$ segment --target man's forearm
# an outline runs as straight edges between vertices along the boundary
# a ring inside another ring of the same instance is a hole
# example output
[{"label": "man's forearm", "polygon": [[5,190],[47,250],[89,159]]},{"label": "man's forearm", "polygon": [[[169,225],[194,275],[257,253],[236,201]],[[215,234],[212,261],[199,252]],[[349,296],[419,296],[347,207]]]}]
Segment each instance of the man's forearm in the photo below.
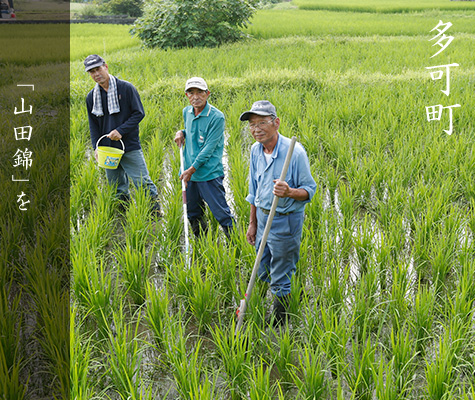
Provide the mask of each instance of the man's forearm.
[{"label": "man's forearm", "polygon": [[256,211],[257,209],[255,205],[251,204],[250,214],[250,218],[249,223],[251,224],[253,223],[257,225],[257,213]]},{"label": "man's forearm", "polygon": [[289,197],[295,200],[299,201],[303,201],[308,200],[309,196],[308,192],[304,189],[302,189],[290,188],[290,192],[288,196]]}]

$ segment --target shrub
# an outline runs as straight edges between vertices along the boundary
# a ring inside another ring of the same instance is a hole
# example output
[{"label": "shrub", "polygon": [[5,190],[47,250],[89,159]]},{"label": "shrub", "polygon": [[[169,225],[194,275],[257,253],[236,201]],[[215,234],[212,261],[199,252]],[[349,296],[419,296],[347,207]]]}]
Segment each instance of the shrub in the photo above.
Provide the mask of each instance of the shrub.
[{"label": "shrub", "polygon": [[104,10],[111,14],[116,15],[126,14],[132,17],[138,17],[142,16],[143,12],[142,8],[143,8],[143,0],[111,0],[103,5]]},{"label": "shrub", "polygon": [[87,5],[86,5],[80,10],[79,14],[80,18],[85,19],[91,18],[92,17],[96,17],[98,14],[98,9],[97,5],[93,4]]},{"label": "shrub", "polygon": [[236,41],[246,36],[240,29],[245,27],[255,10],[256,0],[147,0],[144,9],[144,15],[136,21],[132,33],[138,36],[146,47],[174,48],[187,47],[214,47],[224,43]]}]

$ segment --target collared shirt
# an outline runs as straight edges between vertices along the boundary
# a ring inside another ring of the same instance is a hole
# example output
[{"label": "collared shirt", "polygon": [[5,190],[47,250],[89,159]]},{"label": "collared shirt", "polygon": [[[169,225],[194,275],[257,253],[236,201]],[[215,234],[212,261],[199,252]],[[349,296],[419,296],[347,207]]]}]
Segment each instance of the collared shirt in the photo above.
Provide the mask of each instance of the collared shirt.
[{"label": "collared shirt", "polygon": [[191,180],[197,182],[204,181],[208,181],[224,175],[224,171],[222,163],[222,159],[224,144],[224,133],[225,121],[224,114],[216,108],[207,102],[201,113],[197,116],[194,115],[194,110],[192,106],[188,106],[183,109],[183,115],[185,126],[183,132],[185,136],[184,159],[184,168],[187,169],[193,166],[197,171],[192,175]]},{"label": "collared shirt", "polygon": [[[274,180],[279,179],[290,144],[290,139],[279,134],[277,143],[273,151],[271,159],[269,164],[266,163],[263,145],[257,142],[252,145],[251,152],[249,182],[249,193],[245,200],[257,207],[270,211],[273,199]],[[285,180],[291,188],[300,189],[305,189],[309,196],[308,200],[300,201],[290,198],[279,198],[276,212],[283,213],[304,211],[305,206],[312,198],[316,190],[316,184],[311,174],[308,158],[304,148],[297,142],[294,149]]]}]

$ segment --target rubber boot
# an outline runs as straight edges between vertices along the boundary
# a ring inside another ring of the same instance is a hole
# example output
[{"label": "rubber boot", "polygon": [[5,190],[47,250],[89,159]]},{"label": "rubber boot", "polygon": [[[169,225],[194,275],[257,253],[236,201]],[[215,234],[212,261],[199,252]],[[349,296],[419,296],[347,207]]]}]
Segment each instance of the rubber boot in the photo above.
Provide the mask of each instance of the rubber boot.
[{"label": "rubber boot", "polygon": [[228,240],[231,240],[231,234],[233,230],[233,226],[223,226],[222,224],[222,228],[225,235]]},{"label": "rubber boot", "polygon": [[258,280],[256,283],[255,288],[257,293],[263,300],[266,298],[267,292],[269,288],[269,283],[264,281]]},{"label": "rubber boot", "polygon": [[202,236],[206,236],[208,228],[206,220],[202,217],[201,218],[190,220],[190,222],[191,228],[195,236],[198,238]]},{"label": "rubber boot", "polygon": [[121,213],[125,213],[131,201],[131,199],[130,195],[126,194],[121,194],[117,197],[118,201],[118,211]]},{"label": "rubber boot", "polygon": [[274,297],[273,308],[273,322],[274,320],[273,327],[284,326],[288,321],[289,317],[288,310],[290,302],[290,293],[281,297],[277,296]]},{"label": "rubber boot", "polygon": [[151,202],[151,213],[157,217],[160,218],[162,217],[161,207],[159,201],[158,196],[154,196],[156,197],[152,197]]}]

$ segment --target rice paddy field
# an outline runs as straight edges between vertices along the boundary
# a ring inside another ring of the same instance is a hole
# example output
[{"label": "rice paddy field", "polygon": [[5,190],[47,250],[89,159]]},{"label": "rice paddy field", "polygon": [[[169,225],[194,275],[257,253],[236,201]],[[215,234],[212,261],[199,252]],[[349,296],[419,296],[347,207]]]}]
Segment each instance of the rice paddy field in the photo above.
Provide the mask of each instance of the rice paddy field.
[{"label": "rice paddy field", "polygon": [[[123,26],[71,25],[70,223],[71,249],[70,366],[71,399],[385,399],[475,399],[475,358],[474,311],[475,289],[475,153],[474,142],[475,4],[463,2],[415,2],[334,1],[331,8],[319,0],[295,0],[297,7],[259,10],[246,30],[253,37],[243,42],[212,49],[144,50]],[[254,140],[238,116],[258,99],[268,99],[277,107],[283,136],[296,136],[306,149],[318,190],[311,203],[307,204],[300,259],[292,287],[291,324],[285,329],[274,331],[263,323],[272,301],[270,294],[252,297],[242,330],[235,336],[236,310],[245,293],[256,252],[245,240],[250,207],[246,201],[249,149]],[[239,226],[228,242],[211,215],[209,235],[199,240],[191,238],[192,254],[191,268],[185,268],[179,153],[172,138],[181,127],[185,80],[192,76],[204,76],[211,90],[210,102],[226,114],[225,166],[227,195]],[[103,173],[91,153],[85,98],[93,83],[81,64],[86,55],[97,52],[106,58],[111,73],[136,85],[147,115],[140,125],[141,140],[151,177],[159,187],[164,218],[152,217],[144,190],[134,190],[134,202],[121,214]],[[440,21],[453,23],[447,33],[455,38],[437,57],[433,29]],[[450,95],[443,95],[446,79],[432,80],[428,67],[459,63],[450,69]],[[428,121],[425,107],[438,105],[453,106],[453,133],[449,136],[449,109],[445,108],[440,120]]]}]

